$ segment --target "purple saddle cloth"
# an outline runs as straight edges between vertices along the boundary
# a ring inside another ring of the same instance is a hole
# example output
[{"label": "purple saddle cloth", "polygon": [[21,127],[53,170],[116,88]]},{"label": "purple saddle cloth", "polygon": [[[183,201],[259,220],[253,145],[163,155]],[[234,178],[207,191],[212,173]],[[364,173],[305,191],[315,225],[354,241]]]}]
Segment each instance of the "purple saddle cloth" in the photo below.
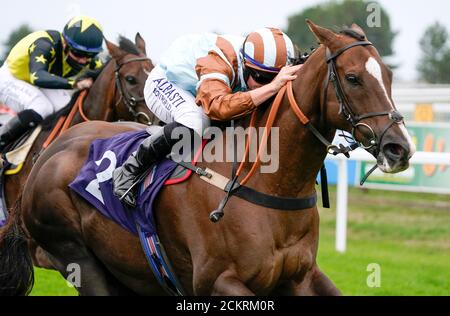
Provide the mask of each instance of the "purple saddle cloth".
[{"label": "purple saddle cloth", "polygon": [[166,179],[169,177],[178,164],[170,160],[166,159],[153,167],[151,175],[146,178],[152,181],[144,187],[142,183],[137,202],[137,207],[134,209],[127,209],[112,192],[112,173],[114,169],[122,165],[131,154],[137,149],[139,145],[150,134],[145,130],[122,133],[107,139],[97,139],[91,144],[88,157],[78,176],[69,186],[72,190],[76,192],[97,209],[105,216],[118,224],[133,234],[138,235],[137,226],[147,234],[156,234],[156,229],[153,213],[153,203],[163,186]]}]

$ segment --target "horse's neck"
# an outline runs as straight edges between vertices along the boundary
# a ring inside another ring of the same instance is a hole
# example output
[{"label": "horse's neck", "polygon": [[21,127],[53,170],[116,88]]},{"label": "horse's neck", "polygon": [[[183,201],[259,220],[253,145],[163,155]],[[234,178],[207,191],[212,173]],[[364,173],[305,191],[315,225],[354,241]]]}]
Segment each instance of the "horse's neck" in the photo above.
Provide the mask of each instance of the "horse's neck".
[{"label": "horse's neck", "polygon": [[[270,190],[272,194],[283,196],[307,196],[314,192],[315,179],[322,165],[326,155],[325,147],[305,126],[301,124],[290,107],[287,96],[285,96],[274,124],[275,127],[279,127],[279,140],[273,139],[279,143],[279,169],[273,173],[257,173],[249,184],[265,191]],[[320,50],[311,56],[300,72],[298,77],[293,83],[295,97],[302,111],[310,120],[312,124],[328,137],[334,132],[325,127],[321,118],[321,98],[323,81],[327,73],[324,63],[324,54]],[[265,123],[266,114],[261,122]]]},{"label": "horse's neck", "polygon": [[112,110],[114,106],[115,96],[113,92],[115,88],[114,74],[113,63],[110,62],[103,70],[95,81],[85,99],[83,106],[84,111],[88,119],[93,120],[111,121],[112,117]]}]

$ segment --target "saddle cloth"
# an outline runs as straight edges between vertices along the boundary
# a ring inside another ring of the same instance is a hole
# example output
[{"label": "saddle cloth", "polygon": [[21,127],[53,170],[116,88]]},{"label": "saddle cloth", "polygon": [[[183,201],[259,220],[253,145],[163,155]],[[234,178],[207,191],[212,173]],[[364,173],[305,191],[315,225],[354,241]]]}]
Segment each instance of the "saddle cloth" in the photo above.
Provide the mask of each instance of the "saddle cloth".
[{"label": "saddle cloth", "polygon": [[[133,234],[138,236],[149,264],[158,281],[169,295],[182,295],[184,292],[170,265],[157,235],[154,217],[153,204],[158,194],[166,182],[176,170],[177,165],[174,161],[166,159],[153,166],[149,174],[141,184],[137,201],[137,207],[131,210],[126,208],[112,192],[112,174],[114,169],[122,164],[138,147],[141,142],[152,133],[148,130],[119,134],[109,139],[97,139],[91,145],[88,157],[78,176],[69,186],[73,190],[97,209],[102,214]],[[182,181],[188,178],[185,174]]]},{"label": "saddle cloth", "polygon": [[5,211],[2,210],[4,209],[0,210],[0,228],[4,226],[6,223],[7,219],[7,215]]},{"label": "saddle cloth", "polygon": [[105,216],[118,224],[133,234],[138,235],[137,225],[146,233],[151,234],[156,233],[153,211],[153,203],[164,184],[165,180],[169,178],[177,166],[177,164],[171,160],[165,159],[152,167],[151,173],[145,182],[145,187],[142,183],[140,193],[137,199],[137,207],[134,209],[127,209],[112,192],[112,174],[114,169],[122,165],[131,154],[136,151],[140,143],[149,136],[149,132],[145,130],[122,133],[107,139],[97,139],[91,145],[88,157],[78,176],[69,186],[72,190],[76,192],[97,209]]}]

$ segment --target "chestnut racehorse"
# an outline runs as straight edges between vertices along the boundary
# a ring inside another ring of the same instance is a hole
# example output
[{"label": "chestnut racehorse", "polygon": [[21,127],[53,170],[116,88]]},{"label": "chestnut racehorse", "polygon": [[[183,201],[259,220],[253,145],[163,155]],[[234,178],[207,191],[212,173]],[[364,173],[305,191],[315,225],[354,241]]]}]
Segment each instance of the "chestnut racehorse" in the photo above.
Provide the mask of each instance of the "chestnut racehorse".
[{"label": "chestnut racehorse", "polygon": [[[82,107],[85,117],[90,120],[116,121],[121,120],[131,121],[138,120],[143,123],[154,122],[154,117],[147,108],[143,99],[142,93],[148,73],[154,67],[151,61],[146,55],[145,42],[138,32],[134,43],[121,36],[119,40],[119,47],[106,40],[107,47],[112,58],[104,67],[88,92]],[[20,172],[17,174],[4,177],[5,198],[8,209],[12,208],[24,185],[33,165],[33,161],[41,150],[44,143],[58,120],[59,115],[55,115],[47,119],[45,123],[48,127],[43,130],[34,143]],[[51,267],[38,247],[36,252],[32,250],[34,263],[38,266]],[[85,121],[78,111],[69,126]],[[34,244],[30,244],[30,249],[34,248]]]},{"label": "chestnut racehorse", "polygon": [[[318,267],[316,260],[319,236],[319,214],[316,206],[300,211],[290,211],[261,207],[233,196],[228,203],[225,216],[218,223],[212,223],[207,217],[223,198],[224,192],[194,176],[186,182],[164,188],[155,203],[158,233],[177,276],[186,293],[193,295],[340,295],[339,291]],[[326,145],[295,114],[300,109],[309,122],[328,142],[332,140],[336,129],[352,131],[356,139],[376,157],[380,170],[391,173],[405,170],[415,149],[391,98],[392,73],[382,61],[377,51],[365,37],[363,30],[356,25],[338,34],[308,21],[308,25],[322,45],[309,57],[292,85],[296,106],[284,95],[273,126],[279,127],[279,170],[274,173],[255,173],[246,185],[256,190],[277,197],[307,197],[315,194],[315,180],[327,153]],[[59,138],[38,160],[25,187],[26,192],[8,224],[8,232],[3,233],[2,261],[16,262],[14,270],[3,263],[11,289],[7,294],[26,294],[32,276],[29,268],[21,266],[26,263],[26,247],[20,247],[20,235],[24,234],[34,239],[49,255],[53,264],[64,277],[68,275],[67,266],[72,263],[80,264],[82,286],[77,289],[81,295],[105,295],[131,293],[142,294],[163,294],[147,263],[138,238],[104,217],[89,204],[68,188],[81,169],[93,140],[112,136],[122,132],[143,129],[142,125],[93,122],[78,125]],[[199,163],[223,175],[231,174],[232,163]],[[263,106],[258,111],[255,126],[263,126],[272,108]],[[248,117],[240,121],[241,126],[248,126]],[[243,171],[248,171],[252,165],[247,162]],[[11,246],[17,238],[16,247]]]}]

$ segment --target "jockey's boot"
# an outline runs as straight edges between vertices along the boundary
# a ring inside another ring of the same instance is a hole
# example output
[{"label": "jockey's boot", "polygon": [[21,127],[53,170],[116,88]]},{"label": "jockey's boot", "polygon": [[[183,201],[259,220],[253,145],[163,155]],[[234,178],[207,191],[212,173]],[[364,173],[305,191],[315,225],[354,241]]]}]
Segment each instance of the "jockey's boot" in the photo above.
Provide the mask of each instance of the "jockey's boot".
[{"label": "jockey's boot", "polygon": [[139,146],[136,152],[129,157],[121,167],[117,168],[113,171],[113,192],[123,203],[132,208],[136,208],[138,186],[136,182],[143,179],[140,179],[149,168],[155,163],[167,156],[171,151],[172,147],[178,140],[171,137],[173,129],[177,127],[183,127],[183,125],[175,122],[166,125],[156,133],[145,139]]},{"label": "jockey's boot", "polygon": [[36,127],[42,120],[42,116],[33,110],[29,109],[18,113],[17,115],[12,118],[4,125],[0,129],[0,152],[3,152],[6,146],[15,141],[27,131],[32,128]]}]

